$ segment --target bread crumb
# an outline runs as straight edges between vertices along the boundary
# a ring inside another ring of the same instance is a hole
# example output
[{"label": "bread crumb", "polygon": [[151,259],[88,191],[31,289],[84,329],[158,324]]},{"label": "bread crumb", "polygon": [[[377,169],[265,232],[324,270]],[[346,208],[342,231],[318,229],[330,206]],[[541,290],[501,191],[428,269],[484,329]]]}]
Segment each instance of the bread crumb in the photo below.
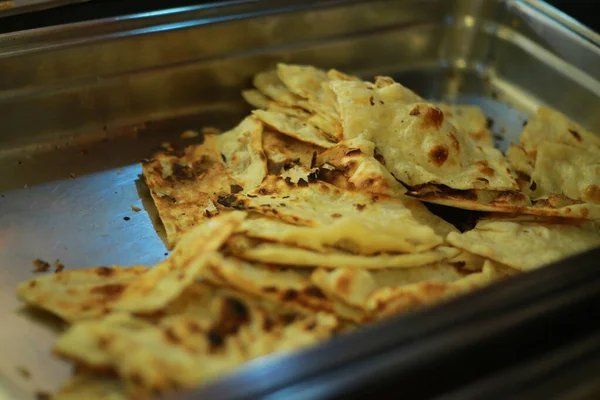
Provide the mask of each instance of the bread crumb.
[{"label": "bread crumb", "polygon": [[55,268],[55,272],[57,273],[63,271],[65,267],[63,263],[58,259],[57,259],[54,264]]},{"label": "bread crumb", "polygon": [[185,139],[193,138],[198,136],[199,134],[196,132],[192,130],[185,130],[180,136],[180,138]]},{"label": "bread crumb", "polygon": [[43,272],[47,272],[50,268],[51,267],[50,263],[40,259],[37,259],[33,261],[34,268],[35,266],[34,272],[39,273]]},{"label": "bread crumb", "polygon": [[132,204],[131,209],[134,212],[140,212],[142,209],[140,207],[134,206]]}]

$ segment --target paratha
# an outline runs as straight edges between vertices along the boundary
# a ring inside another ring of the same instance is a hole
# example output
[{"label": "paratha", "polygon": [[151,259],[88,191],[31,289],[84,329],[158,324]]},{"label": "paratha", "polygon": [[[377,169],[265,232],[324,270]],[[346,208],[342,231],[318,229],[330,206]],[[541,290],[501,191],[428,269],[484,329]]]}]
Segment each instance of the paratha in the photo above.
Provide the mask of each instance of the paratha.
[{"label": "paratha", "polygon": [[[370,195],[357,192],[345,191],[321,181],[316,181],[301,185],[293,185],[276,177],[268,177],[260,188],[251,193],[230,195],[219,200],[220,204],[237,209],[242,209],[276,218],[286,223],[306,226],[311,228],[280,228],[287,231],[280,236],[287,236],[289,241],[295,240],[297,245],[310,245],[318,237],[321,244],[343,248],[359,254],[371,254],[379,252],[418,252],[430,249],[443,243],[443,238],[435,233],[432,228],[418,222],[400,200],[381,195]],[[386,219],[377,217],[386,214]]]},{"label": "paratha", "polygon": [[490,259],[521,271],[532,270],[575,254],[595,247],[600,246],[600,233],[597,226],[593,223],[572,225],[562,224],[553,224],[537,222],[492,220],[481,220],[473,230],[461,234],[451,233],[448,237],[448,241],[454,246]]}]

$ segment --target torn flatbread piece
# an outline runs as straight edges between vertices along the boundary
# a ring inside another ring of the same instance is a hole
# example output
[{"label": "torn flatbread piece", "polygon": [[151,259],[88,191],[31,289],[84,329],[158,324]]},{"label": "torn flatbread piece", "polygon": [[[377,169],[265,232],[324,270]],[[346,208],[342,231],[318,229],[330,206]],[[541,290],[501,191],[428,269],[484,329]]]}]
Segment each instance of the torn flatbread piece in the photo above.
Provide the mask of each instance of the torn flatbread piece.
[{"label": "torn flatbread piece", "polygon": [[496,264],[486,260],[481,272],[472,273],[462,278],[448,282],[440,281],[426,281],[404,286],[386,287],[375,290],[370,296],[367,303],[367,309],[378,319],[390,317],[397,314],[416,310],[423,307],[432,305],[463,294],[471,292],[497,281],[505,276],[502,272],[498,272]]},{"label": "torn flatbread piece", "polygon": [[342,300],[350,305],[367,311],[369,299],[379,288],[397,288],[423,282],[450,282],[463,278],[457,267],[447,263],[434,263],[414,268],[398,269],[365,270],[352,268],[338,268],[330,270],[322,269],[316,269],[311,276],[311,281],[326,293]]},{"label": "torn flatbread piece", "polygon": [[488,126],[488,120],[480,107],[474,105],[460,104],[454,104],[440,103],[436,105],[444,114],[445,118],[461,132],[467,134],[470,139],[480,146],[488,146],[493,147],[494,145],[492,134]]},{"label": "torn flatbread piece", "polygon": [[[74,325],[61,336],[56,344],[55,351],[62,356],[82,364],[97,367],[94,363],[100,361],[105,363],[103,367],[114,369],[125,382],[129,394],[137,396],[146,396],[183,387],[191,387],[228,372],[245,361],[242,350],[230,333],[222,337],[205,331],[198,325],[202,324],[191,316],[185,316],[188,330],[184,335],[168,326],[158,326],[142,319],[125,314],[113,314],[104,319],[80,322]],[[229,321],[230,326],[237,326],[238,321]],[[214,330],[220,322],[216,320]],[[197,331],[191,328],[197,326]]]},{"label": "torn flatbread piece", "polygon": [[253,117],[248,117],[233,129],[216,136],[217,149],[228,169],[228,171],[235,180],[237,185],[240,186],[242,191],[249,191],[260,185],[267,173],[267,161],[262,144],[263,126],[261,122]]},{"label": "torn flatbread piece", "polygon": [[296,106],[301,98],[295,94],[291,92],[279,78],[275,70],[270,70],[256,74],[253,79],[253,84],[259,92],[278,103],[283,105],[292,106]]},{"label": "torn flatbread piece", "polygon": [[546,197],[533,201],[526,195],[519,191],[509,191],[501,192],[497,191],[477,190],[460,191],[437,185],[426,185],[411,189],[407,194],[423,201],[463,209],[477,211],[516,214],[523,214],[551,218],[564,218],[588,220],[595,220],[600,219],[600,207],[596,204],[592,204],[572,199],[560,194],[552,194]]},{"label": "torn flatbread piece", "polygon": [[322,312],[340,316],[348,320],[358,321],[362,318],[361,313],[339,304],[331,299],[327,298],[322,291],[311,283],[307,274],[311,271],[294,270],[268,266],[264,264],[254,264],[231,257],[214,257],[211,262],[204,276],[209,281],[235,289],[256,297],[268,300],[279,305],[281,309],[311,314],[315,312]]},{"label": "torn flatbread piece", "polygon": [[150,312],[162,309],[175,299],[198,277],[210,258],[239,226],[246,216],[244,212],[231,212],[211,219],[196,227],[184,235],[169,257],[158,265],[131,284],[121,293],[117,302],[112,305],[114,309],[131,312]]},{"label": "torn flatbread piece", "polygon": [[84,371],[80,372],[76,372],[63,386],[58,392],[52,395],[52,400],[128,400],[131,398],[128,394],[124,383],[116,377],[110,375],[94,374],[93,371]]},{"label": "torn flatbread piece", "polygon": [[110,312],[113,304],[126,288],[147,272],[150,268],[141,266],[123,267],[113,266],[115,267],[98,267],[75,270],[66,270],[52,274],[44,275],[20,284],[17,290],[17,295],[28,304],[40,308],[58,316],[68,322],[100,317]]},{"label": "torn flatbread piece", "polygon": [[595,247],[600,246],[600,233],[597,226],[591,223],[573,225],[561,224],[547,224],[539,222],[481,220],[474,229],[461,234],[451,233],[448,237],[448,241],[455,246],[470,252],[493,260],[521,271],[526,271],[534,269]]},{"label": "torn flatbread piece", "polygon": [[461,252],[457,249],[446,246],[442,246],[419,253],[395,254],[380,254],[369,256],[362,256],[335,250],[329,250],[325,252],[317,252],[279,243],[256,241],[241,237],[232,237],[227,247],[235,256],[246,260],[268,264],[301,267],[349,268],[362,269],[411,268],[455,257]]},{"label": "torn flatbread piece", "polygon": [[329,138],[327,134],[306,120],[279,112],[275,111],[255,110],[252,113],[264,123],[277,131],[301,141],[325,148],[332,147],[335,143]]},{"label": "torn flatbread piece", "polygon": [[427,103],[406,104],[395,102],[385,102],[378,92],[361,83],[340,81],[333,81],[328,84],[337,95],[344,132],[350,138],[362,136],[374,142],[377,149],[385,161],[386,168],[401,182],[411,187],[426,184],[438,184],[461,190],[475,189],[506,190],[517,190],[518,186],[502,154],[497,149],[487,146],[479,146],[464,132],[458,131],[447,119],[439,108]]},{"label": "torn flatbread piece", "polygon": [[558,194],[566,196],[572,199],[600,205],[600,150],[585,150],[576,148],[569,145],[544,141],[538,144],[535,166],[531,176],[534,187],[532,197],[536,199],[545,198],[553,194]]},{"label": "torn flatbread piece", "polygon": [[280,237],[288,236],[284,242],[301,247],[316,243],[344,249],[359,254],[372,254],[380,252],[421,252],[442,244],[444,238],[436,234],[433,229],[417,221],[410,210],[404,206],[401,200],[382,195],[366,194],[358,192],[345,191],[321,181],[316,181],[301,185],[293,185],[279,178],[270,176],[265,181],[262,186],[252,193],[231,195],[219,200],[222,205],[250,211],[279,219],[284,222],[312,228],[290,228],[280,227]]},{"label": "torn flatbread piece", "polygon": [[268,160],[268,168],[269,174],[278,175],[283,171],[290,169],[296,165],[308,171],[313,168],[313,160],[322,149],[317,146],[306,143],[285,135],[278,132],[268,130],[263,133],[263,148]]},{"label": "torn flatbread piece", "polygon": [[166,231],[168,247],[172,248],[179,240],[183,234],[206,219],[219,213],[217,202],[218,197],[232,192],[232,187],[237,187],[238,183],[224,163],[218,150],[218,141],[214,135],[206,135],[202,145],[193,145],[186,147],[184,151],[180,153],[168,152],[158,153],[151,159],[142,162],[142,170],[153,200]]},{"label": "torn flatbread piece", "polygon": [[571,121],[563,114],[549,107],[540,107],[537,111],[534,117],[530,119],[521,134],[520,141],[528,155],[535,159],[538,147],[541,142],[547,141],[569,145],[584,150],[592,148],[600,151],[600,136],[586,130],[579,125]]},{"label": "torn flatbread piece", "polygon": [[251,89],[242,91],[242,96],[246,102],[255,108],[260,109],[267,109],[271,105],[273,101],[269,98],[256,89]]}]

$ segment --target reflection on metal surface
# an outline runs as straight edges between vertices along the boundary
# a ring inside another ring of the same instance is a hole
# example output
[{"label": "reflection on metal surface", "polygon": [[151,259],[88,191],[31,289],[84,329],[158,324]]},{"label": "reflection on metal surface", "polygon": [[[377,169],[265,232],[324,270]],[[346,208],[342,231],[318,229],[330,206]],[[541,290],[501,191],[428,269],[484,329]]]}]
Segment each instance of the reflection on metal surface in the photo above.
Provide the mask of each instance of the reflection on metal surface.
[{"label": "reflection on metal surface", "polygon": [[[576,32],[530,6],[533,2],[464,0],[344,1],[290,1],[284,3],[269,0],[216,7],[201,6],[0,36],[0,171],[0,319],[4,322],[0,334],[0,382],[8,381],[17,398],[38,389],[53,390],[68,373],[67,366],[49,355],[55,333],[15,312],[20,308],[13,294],[16,283],[32,276],[32,259],[60,260],[69,268],[108,264],[151,264],[164,257],[165,248],[147,211],[132,214],[130,206],[142,204],[138,192],[145,190],[138,180],[139,167],[135,163],[165,141],[179,141],[180,132],[206,125],[228,128],[248,111],[238,91],[249,84],[252,74],[279,61],[316,64],[370,77],[376,74],[388,74],[428,97],[479,104],[494,121],[493,130],[504,143],[515,139],[525,118],[541,103],[552,105],[592,129],[600,130],[600,114],[588,112],[600,108],[599,50],[585,29]],[[23,381],[15,369],[20,363],[32,370],[32,380]]]},{"label": "reflection on metal surface", "polygon": [[14,0],[12,1],[0,1],[0,17],[17,14],[30,12],[45,9],[76,3],[86,2],[90,0]]}]

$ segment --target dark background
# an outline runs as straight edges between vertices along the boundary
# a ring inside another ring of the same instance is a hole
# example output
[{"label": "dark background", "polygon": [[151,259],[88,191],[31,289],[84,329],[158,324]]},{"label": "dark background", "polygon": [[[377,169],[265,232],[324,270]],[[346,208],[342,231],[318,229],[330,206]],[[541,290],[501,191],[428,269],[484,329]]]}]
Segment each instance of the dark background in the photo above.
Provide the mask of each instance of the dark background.
[{"label": "dark background", "polygon": [[[0,33],[8,32],[80,21],[116,16],[160,9],[204,3],[209,1],[195,0],[95,0],[90,2],[62,7],[28,14],[0,18]],[[600,19],[595,8],[600,5],[600,0],[546,0],[563,11],[596,31],[600,31]]]}]

